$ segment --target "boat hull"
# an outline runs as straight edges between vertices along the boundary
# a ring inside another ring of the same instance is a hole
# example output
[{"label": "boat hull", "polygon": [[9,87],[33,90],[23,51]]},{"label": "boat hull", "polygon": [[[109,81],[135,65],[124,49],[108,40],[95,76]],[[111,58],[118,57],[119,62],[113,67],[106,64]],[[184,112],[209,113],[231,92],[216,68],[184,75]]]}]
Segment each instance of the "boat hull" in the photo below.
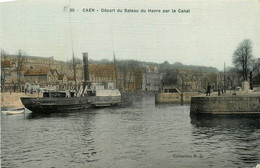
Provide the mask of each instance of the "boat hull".
[{"label": "boat hull", "polygon": [[91,107],[90,100],[86,97],[77,97],[65,98],[67,97],[62,98],[58,97],[60,98],[50,97],[52,98],[47,97],[39,98],[35,98],[21,97],[21,100],[24,106],[28,109],[35,113],[42,113],[61,112],[79,110],[83,110],[88,108]]},{"label": "boat hull", "polygon": [[115,105],[119,105],[117,104],[121,103],[121,96],[92,96],[94,97],[90,97],[90,101],[92,106],[95,107],[109,107]]},{"label": "boat hull", "polygon": [[25,109],[24,108],[20,108],[18,109],[14,109],[2,110],[2,113],[6,115],[12,115],[21,114],[25,113]]}]

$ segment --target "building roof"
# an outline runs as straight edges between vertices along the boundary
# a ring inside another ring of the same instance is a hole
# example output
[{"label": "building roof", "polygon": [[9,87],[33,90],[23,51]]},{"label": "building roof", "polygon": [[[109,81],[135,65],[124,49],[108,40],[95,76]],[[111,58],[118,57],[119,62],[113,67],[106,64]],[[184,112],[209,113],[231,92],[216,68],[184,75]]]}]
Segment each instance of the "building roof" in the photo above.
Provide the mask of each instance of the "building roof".
[{"label": "building roof", "polygon": [[11,61],[9,60],[5,60],[7,61],[1,61],[1,66],[5,68],[12,66],[11,65]]},{"label": "building roof", "polygon": [[[25,59],[36,60],[40,59],[48,61],[51,59],[55,59],[54,58],[53,56],[49,57],[37,56],[29,56],[23,55],[21,56]],[[7,56],[14,58],[16,58],[20,55],[9,55]]]},{"label": "building roof", "polygon": [[50,68],[50,70],[52,73],[53,75],[55,72],[56,71],[58,73],[56,69],[54,69]]},{"label": "building roof", "polygon": [[31,67],[31,69],[26,70],[24,74],[26,76],[32,76],[43,75],[47,75],[50,71],[53,75],[56,71],[58,73],[56,69],[48,68],[50,67],[41,66],[35,65],[37,66],[33,65],[35,66]]},{"label": "building roof", "polygon": [[50,70],[46,69],[37,69],[35,70],[28,70],[24,72],[24,76],[37,76],[48,75],[48,74]]},{"label": "building roof", "polygon": [[65,75],[63,74],[59,74],[58,76],[58,80],[63,80],[63,79]]},{"label": "building roof", "polygon": [[67,77],[67,80],[72,81],[74,81],[74,78],[72,77]]},{"label": "building roof", "polygon": [[102,64],[90,64],[89,67],[89,74],[93,74],[96,77],[104,77],[113,76],[116,70],[116,67],[112,65]]},{"label": "building roof", "polygon": [[27,67],[23,66],[21,67],[21,71],[27,71],[29,69]]}]

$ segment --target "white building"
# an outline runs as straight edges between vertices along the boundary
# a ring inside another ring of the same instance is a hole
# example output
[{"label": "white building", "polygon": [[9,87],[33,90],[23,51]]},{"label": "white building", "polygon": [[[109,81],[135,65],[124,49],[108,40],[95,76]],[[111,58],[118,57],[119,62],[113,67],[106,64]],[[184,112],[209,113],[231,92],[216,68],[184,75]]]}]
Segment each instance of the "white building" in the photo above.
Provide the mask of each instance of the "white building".
[{"label": "white building", "polygon": [[158,69],[157,67],[147,66],[146,66],[142,74],[142,90],[152,91],[157,90],[159,90],[161,82],[159,81],[161,81],[159,71],[158,73]]}]

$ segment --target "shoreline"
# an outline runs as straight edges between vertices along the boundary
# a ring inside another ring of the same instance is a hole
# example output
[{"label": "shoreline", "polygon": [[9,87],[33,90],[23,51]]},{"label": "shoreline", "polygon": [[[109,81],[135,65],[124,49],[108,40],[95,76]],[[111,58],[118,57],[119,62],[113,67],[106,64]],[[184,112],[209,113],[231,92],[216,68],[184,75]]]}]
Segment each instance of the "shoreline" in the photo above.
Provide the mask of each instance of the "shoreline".
[{"label": "shoreline", "polygon": [[[1,108],[12,108],[10,107],[17,108],[24,108],[24,106],[21,101],[20,98],[23,97],[38,97],[38,95],[37,93],[29,94],[30,93],[25,94],[24,92],[6,92],[2,93],[1,91]],[[39,93],[39,97],[42,97],[42,92],[40,95]]]},{"label": "shoreline", "polygon": [[[38,94],[36,93],[31,94],[29,93],[25,94],[24,92],[3,92],[5,93],[1,93],[1,108],[24,108],[24,106],[21,101],[20,98],[23,97],[38,97]],[[154,96],[154,92],[150,91],[135,91],[131,92],[121,92],[122,98],[123,100],[127,101],[127,100],[132,98],[136,96],[138,97],[141,96],[146,96],[146,95],[150,96]],[[41,94],[40,92],[39,97],[42,97],[42,93]]]}]

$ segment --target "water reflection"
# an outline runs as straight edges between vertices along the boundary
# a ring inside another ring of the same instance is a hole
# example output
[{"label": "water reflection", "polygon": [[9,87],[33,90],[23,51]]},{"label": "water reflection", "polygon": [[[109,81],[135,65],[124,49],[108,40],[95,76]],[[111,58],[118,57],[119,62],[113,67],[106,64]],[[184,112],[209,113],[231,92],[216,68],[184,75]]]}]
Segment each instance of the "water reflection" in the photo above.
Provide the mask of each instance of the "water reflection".
[{"label": "water reflection", "polygon": [[241,128],[247,128],[260,129],[260,116],[258,115],[240,115],[242,116],[236,115],[208,115],[202,116],[204,115],[192,115],[190,116],[191,120],[191,124],[196,127],[218,127],[226,129]]},{"label": "water reflection", "polygon": [[[71,155],[70,162],[75,163],[79,163],[77,162],[84,164],[90,162],[97,161],[98,159],[96,155],[98,154],[98,151],[96,150],[94,133],[96,128],[96,118],[98,114],[94,111],[90,110],[91,111],[87,111],[78,113],[74,113],[74,117],[73,115],[75,125],[73,126],[77,127],[73,130],[77,132],[77,139],[75,139],[75,144],[71,144],[75,147],[75,151],[71,151]],[[77,148],[80,146],[82,148]]]},{"label": "water reflection", "polygon": [[170,103],[163,103],[165,104],[161,103],[155,103],[155,107],[159,109],[165,109],[175,107],[179,107],[183,106],[187,107],[189,105],[184,104],[186,105],[182,105],[177,103],[176,104]]},{"label": "water reflection", "polygon": [[[209,167],[251,167],[256,166],[256,163],[260,163],[259,157],[260,132],[259,117],[251,116],[247,117],[223,116],[216,116],[212,117],[204,116],[190,117],[189,112],[190,106],[184,105],[185,106],[170,104],[155,106],[154,101],[154,97],[144,97],[141,99],[135,99],[133,106],[126,108],[102,108],[51,114],[47,115],[43,114],[26,114],[26,118],[21,117],[4,117],[2,120],[2,154],[2,166],[9,167],[118,167]],[[172,158],[173,154],[203,154],[204,158]]]},{"label": "water reflection", "polygon": [[[235,167],[239,165],[241,166],[241,161],[244,165],[242,166],[254,166],[260,162],[260,146],[259,148],[260,140],[260,120],[259,115],[228,116],[222,115],[214,115],[210,116],[190,116],[192,126],[193,143],[194,146],[202,146],[210,149],[210,155],[217,157],[221,154],[225,159],[225,156],[231,160]],[[222,158],[220,160],[226,161]]]},{"label": "water reflection", "polygon": [[[23,165],[22,167],[48,167],[48,163],[51,165],[61,167],[84,167],[83,165],[90,162],[96,161],[98,152],[95,145],[96,138],[94,134],[97,125],[95,124],[98,113],[92,110],[78,112],[78,111],[62,113],[44,114],[26,113],[26,116],[23,120],[22,116],[8,117],[3,118],[2,137],[2,153],[4,153],[1,158],[2,162],[2,166],[16,167],[20,167],[19,165]],[[45,165],[39,165],[40,163]]]},{"label": "water reflection", "polygon": [[75,115],[82,115],[86,113],[92,114],[90,113],[95,113],[94,109],[89,108],[91,109],[87,109],[79,111],[68,111],[53,113],[45,112],[47,113],[35,113],[28,110],[26,112],[26,119],[34,119],[51,118],[58,118],[69,117]]},{"label": "water reflection", "polygon": [[49,118],[56,117],[54,118],[58,117],[62,118],[63,117],[68,117],[69,115],[69,113],[29,113],[26,115],[26,119],[36,119]]}]

